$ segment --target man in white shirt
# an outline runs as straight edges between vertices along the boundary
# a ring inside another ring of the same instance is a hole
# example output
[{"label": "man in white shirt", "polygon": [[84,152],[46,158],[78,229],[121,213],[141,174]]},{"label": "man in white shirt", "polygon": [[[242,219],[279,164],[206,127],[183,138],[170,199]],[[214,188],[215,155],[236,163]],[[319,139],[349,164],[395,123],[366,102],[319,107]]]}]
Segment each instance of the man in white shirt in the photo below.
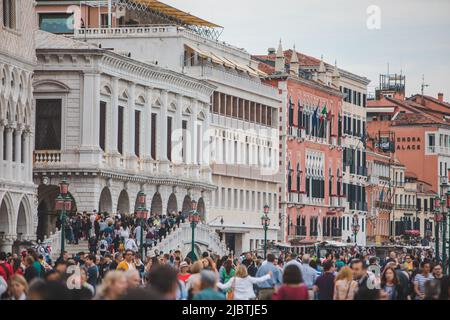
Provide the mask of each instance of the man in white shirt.
[{"label": "man in white shirt", "polygon": [[138,247],[135,241],[131,236],[130,238],[126,239],[125,242],[125,250],[132,250],[134,252],[139,252]]}]

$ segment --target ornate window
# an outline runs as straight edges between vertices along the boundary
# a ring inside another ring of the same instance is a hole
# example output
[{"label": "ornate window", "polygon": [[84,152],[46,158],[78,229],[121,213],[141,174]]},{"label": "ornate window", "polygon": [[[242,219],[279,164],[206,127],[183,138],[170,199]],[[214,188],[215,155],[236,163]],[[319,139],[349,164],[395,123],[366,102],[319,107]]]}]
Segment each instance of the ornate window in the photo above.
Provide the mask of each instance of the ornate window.
[{"label": "ornate window", "polygon": [[16,16],[16,0],[3,0],[3,26],[10,29],[16,29],[16,25],[17,21]]}]

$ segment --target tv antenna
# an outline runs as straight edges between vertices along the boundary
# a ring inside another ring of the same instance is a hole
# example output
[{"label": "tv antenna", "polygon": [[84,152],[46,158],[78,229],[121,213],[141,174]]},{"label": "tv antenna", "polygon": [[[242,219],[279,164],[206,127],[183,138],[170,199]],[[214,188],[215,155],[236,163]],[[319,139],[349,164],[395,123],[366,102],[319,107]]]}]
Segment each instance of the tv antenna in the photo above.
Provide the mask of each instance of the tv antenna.
[{"label": "tv antenna", "polygon": [[429,87],[429,85],[425,83],[424,75],[422,75],[422,79],[421,90],[421,94],[423,98],[424,94],[424,89],[427,87]]}]

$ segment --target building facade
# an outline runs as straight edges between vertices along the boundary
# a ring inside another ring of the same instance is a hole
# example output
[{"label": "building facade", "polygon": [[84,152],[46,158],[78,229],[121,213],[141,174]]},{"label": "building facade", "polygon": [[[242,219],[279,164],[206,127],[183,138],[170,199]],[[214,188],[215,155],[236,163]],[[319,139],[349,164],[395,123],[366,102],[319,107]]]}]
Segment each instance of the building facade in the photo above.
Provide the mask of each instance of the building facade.
[{"label": "building facade", "polygon": [[36,218],[36,190],[32,178],[32,158],[34,127],[34,112],[32,82],[34,64],[36,62],[34,42],[34,32],[37,28],[34,10],[34,2],[21,0],[6,0],[0,2],[0,66],[0,206],[0,251],[10,251],[16,242],[35,240]]},{"label": "building facade", "polygon": [[[281,126],[281,146],[286,141],[281,162],[286,171],[281,175],[286,177],[285,183],[297,176],[304,178],[305,190],[291,188],[295,182],[282,184],[282,196],[286,199],[282,206],[289,207],[297,207],[293,211],[301,210],[302,204],[293,204],[289,197],[293,199],[308,198],[303,192],[310,193],[311,201],[305,208],[310,208],[318,218],[306,223],[306,228],[301,219],[297,228],[302,235],[305,229],[312,230],[313,238],[307,241],[323,239],[345,241],[355,241],[351,225],[360,225],[356,240],[359,245],[365,245],[365,227],[367,208],[365,200],[365,188],[367,177],[365,150],[365,103],[367,86],[369,80],[328,64],[323,61],[292,50],[280,52],[280,48],[276,51],[270,48],[268,54],[254,56],[260,63],[261,70],[268,73],[275,72],[287,72],[298,76],[303,83],[315,84],[315,91],[307,90],[305,86],[299,88],[302,95],[290,93],[296,86],[287,84],[284,89],[285,99],[283,105],[287,106],[284,122]],[[296,144],[301,145],[306,146],[304,154],[290,151]],[[302,113],[304,130],[297,130],[299,109]],[[291,156],[304,159],[297,170],[297,162]],[[320,145],[318,154],[312,151]],[[320,186],[318,191],[312,184]],[[296,217],[292,225],[296,226]],[[303,109],[305,101],[308,105]],[[292,118],[288,115],[292,111]]]},{"label": "building facade", "polygon": [[251,67],[251,57],[246,51],[218,41],[215,31],[219,26],[173,8],[167,11],[164,4],[157,2],[158,8],[150,1],[125,1],[116,3],[112,9],[113,14],[109,15],[105,4],[96,6],[86,3],[80,4],[80,16],[85,25],[82,29],[76,20],[73,28],[64,29],[67,23],[59,24],[54,14],[65,15],[66,19],[71,19],[69,5],[63,1],[38,1],[38,11],[41,29],[52,30],[52,25],[60,33],[71,34],[77,39],[100,45],[104,48],[113,48],[117,52],[129,55],[133,58],[205,81],[217,88],[208,103],[210,110],[208,115],[209,131],[208,141],[197,146],[206,150],[202,154],[208,154],[207,160],[211,163],[212,183],[218,187],[212,194],[204,220],[224,236],[229,247],[237,253],[249,250],[262,249],[264,233],[260,220],[264,204],[269,204],[271,221],[268,233],[268,240],[275,241],[279,230],[277,177],[278,155],[278,109],[280,102],[277,90],[261,82],[259,71]]},{"label": "building facade", "polygon": [[367,245],[380,245],[389,241],[390,237],[390,216],[394,209],[393,198],[393,186],[391,176],[391,172],[392,160],[389,155],[379,152],[368,146],[367,151],[368,182],[366,188],[368,209],[366,231]]},{"label": "building facade", "polygon": [[208,133],[210,118],[209,105],[214,86],[187,76],[132,59],[124,55],[100,48],[95,45],[38,30],[37,37],[37,65],[33,84],[36,103],[36,124],[40,129],[35,138],[34,167],[34,181],[38,186],[39,214],[38,236],[48,235],[54,227],[57,217],[54,208],[54,200],[58,193],[57,184],[65,177],[70,184],[69,189],[74,202],[73,211],[77,212],[98,210],[104,212],[134,213],[138,195],[141,190],[147,194],[147,206],[153,215],[189,211],[191,200],[195,199],[198,203],[198,209],[203,219],[210,204],[211,191],[215,189],[212,182],[207,153],[203,154],[202,142],[209,139]]},{"label": "building facade", "polygon": [[339,121],[342,110],[342,95],[337,84],[339,80],[337,75],[331,85],[320,80],[308,79],[300,75],[299,54],[293,50],[283,52],[281,42],[278,49],[274,60],[272,52],[267,56],[256,56],[260,63],[259,67],[268,74],[265,81],[274,86],[281,92],[283,97],[280,131],[281,160],[281,184],[280,202],[282,231],[280,235],[280,239],[299,249],[317,241],[326,240],[341,240],[343,199],[342,194],[342,160],[341,135]]},{"label": "building facade", "polygon": [[450,108],[450,104],[445,102],[442,94],[435,98],[424,95],[414,95],[409,98],[405,98],[405,76],[396,74],[380,75],[380,84],[376,91],[376,98],[367,102],[368,134],[369,138],[375,142],[377,149],[389,152],[402,165],[392,170],[392,178],[395,188],[394,210],[391,219],[390,235],[399,237],[412,230],[420,232],[420,237],[429,239],[434,237],[434,231],[433,200],[436,195],[442,195],[448,183],[448,169],[450,165],[450,153],[447,152],[449,143],[449,124],[448,119]]}]

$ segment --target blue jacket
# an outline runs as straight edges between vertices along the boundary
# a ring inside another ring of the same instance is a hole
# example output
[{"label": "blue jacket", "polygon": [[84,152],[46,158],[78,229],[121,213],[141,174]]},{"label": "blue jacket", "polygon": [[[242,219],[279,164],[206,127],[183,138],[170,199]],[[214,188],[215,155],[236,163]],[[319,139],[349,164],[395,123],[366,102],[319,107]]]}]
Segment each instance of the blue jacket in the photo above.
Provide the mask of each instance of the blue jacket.
[{"label": "blue jacket", "polygon": [[273,288],[282,284],[282,277],[281,270],[272,263],[270,262],[266,262],[260,266],[256,274],[256,277],[261,277],[265,275],[270,271],[272,272],[272,275],[270,279],[266,281],[259,283],[258,286],[261,289],[269,288]]}]

